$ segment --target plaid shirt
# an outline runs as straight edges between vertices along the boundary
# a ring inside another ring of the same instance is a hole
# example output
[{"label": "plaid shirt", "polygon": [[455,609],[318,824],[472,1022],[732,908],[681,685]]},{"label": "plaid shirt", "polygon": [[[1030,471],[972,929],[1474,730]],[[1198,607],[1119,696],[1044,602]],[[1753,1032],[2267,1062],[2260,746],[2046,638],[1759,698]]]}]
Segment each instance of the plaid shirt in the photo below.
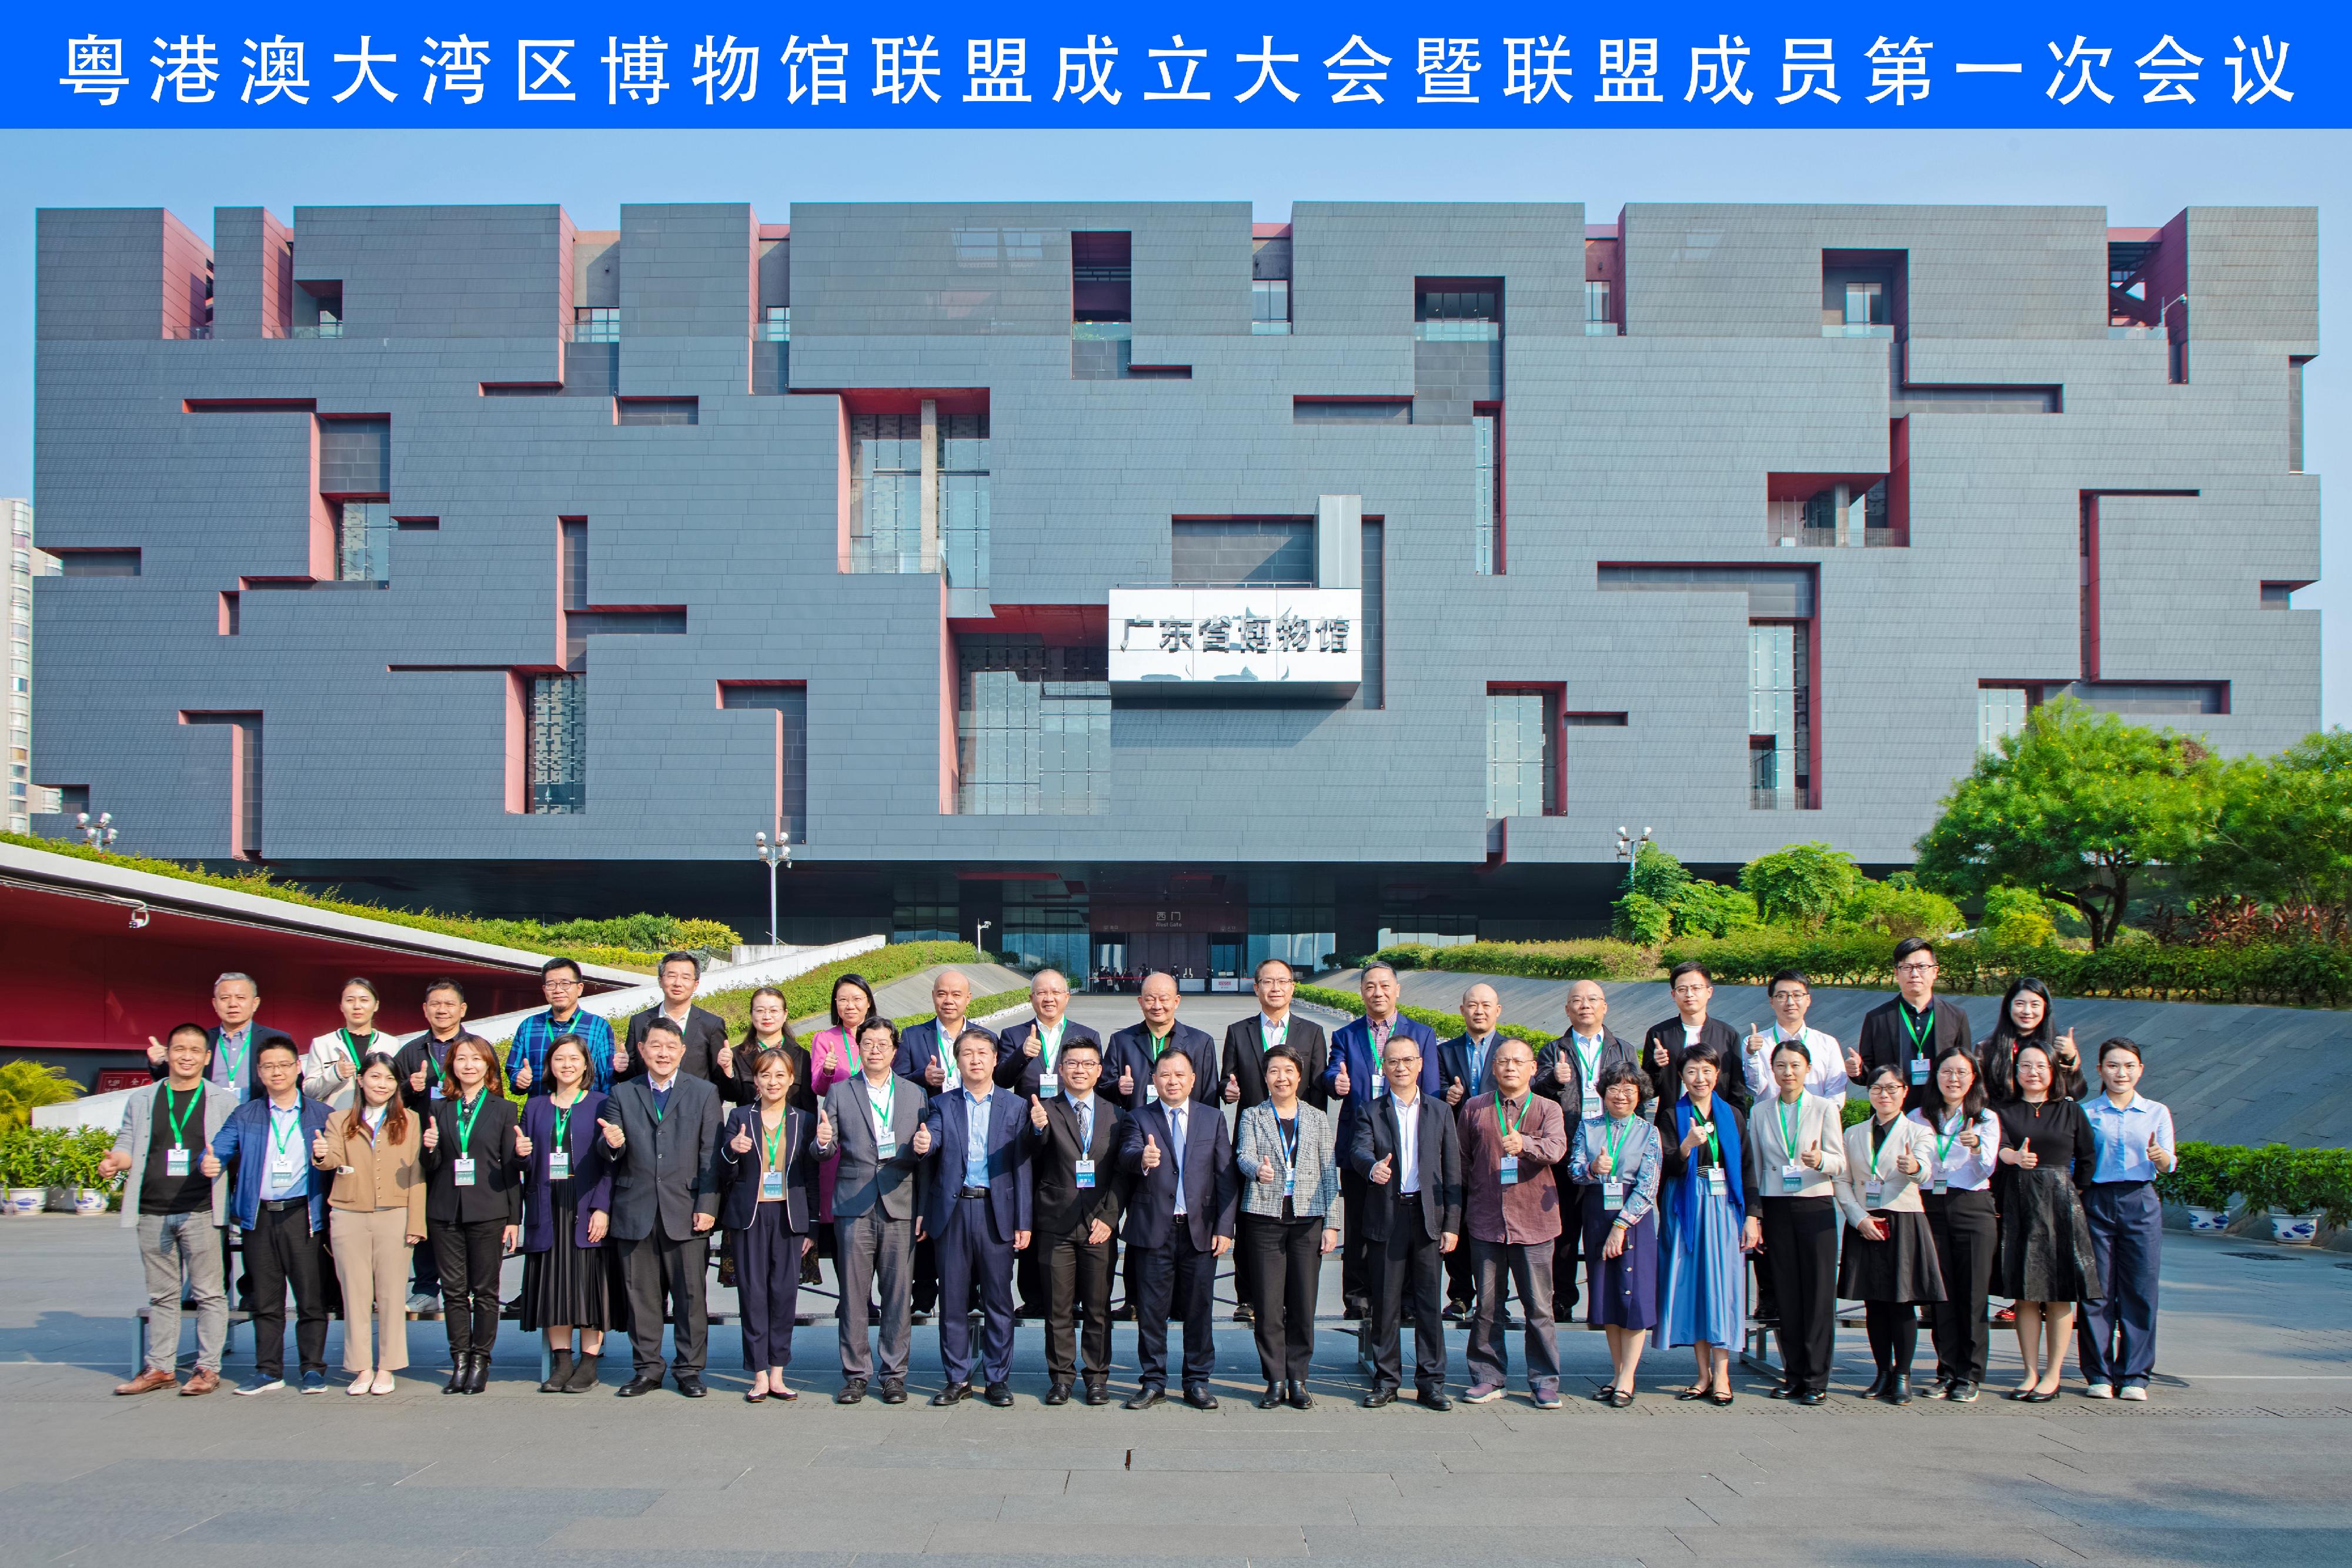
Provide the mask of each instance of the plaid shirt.
[{"label": "plaid shirt", "polygon": [[610,1021],[583,1009],[576,1010],[568,1024],[557,1025],[552,1021],[551,1009],[534,1014],[523,1020],[513,1037],[505,1068],[510,1083],[518,1063],[529,1062],[532,1079],[525,1093],[531,1096],[551,1092],[552,1083],[545,1072],[545,1053],[551,1040],[565,1032],[578,1036],[587,1048],[591,1059],[592,1086],[598,1091],[609,1091],[613,1082],[613,1062],[615,1042]]}]

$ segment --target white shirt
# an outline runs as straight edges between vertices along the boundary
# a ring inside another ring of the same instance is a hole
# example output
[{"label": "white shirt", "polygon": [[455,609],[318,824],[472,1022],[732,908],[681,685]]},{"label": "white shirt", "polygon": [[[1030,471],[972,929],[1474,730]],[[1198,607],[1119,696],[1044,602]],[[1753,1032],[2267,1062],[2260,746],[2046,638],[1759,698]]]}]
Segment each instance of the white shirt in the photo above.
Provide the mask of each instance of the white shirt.
[{"label": "white shirt", "polygon": [[1261,1040],[1262,1046],[1268,1049],[1276,1044],[1286,1043],[1291,1017],[1286,1013],[1278,1020],[1262,1011],[1260,1018]]},{"label": "white shirt", "polygon": [[677,1074],[674,1072],[667,1079],[655,1079],[648,1075],[647,1081],[649,1087],[656,1092],[667,1092],[673,1088],[677,1080]]},{"label": "white shirt", "polygon": [[1418,1138],[1419,1133],[1418,1093],[1411,1100],[1397,1098],[1394,1102],[1399,1131],[1399,1142],[1395,1170],[1396,1191],[1401,1196],[1417,1192],[1422,1185],[1418,1155]]},{"label": "white shirt", "polygon": [[1999,1118],[1989,1109],[1981,1112],[1973,1127],[1980,1142],[1973,1151],[1958,1141],[1958,1134],[1964,1129],[1957,1113],[1948,1121],[1939,1115],[1931,1119],[1925,1106],[1907,1113],[1907,1118],[1929,1131],[1933,1145],[1942,1146],[1949,1135],[1948,1151],[1934,1160],[1924,1179],[1932,1191],[1933,1179],[1940,1174],[1948,1191],[1982,1191],[1990,1188],[2000,1140]]},{"label": "white shirt", "polygon": [[[1803,1083],[1806,1091],[1843,1107],[1852,1089],[1841,1047],[1834,1037],[1806,1026],[1800,1038],[1811,1062]],[[1762,1036],[1761,1050],[1748,1050],[1743,1040],[1743,1071],[1750,1092],[1758,1098],[1777,1097],[1780,1091],[1769,1071],[1769,1057],[1780,1042],[1788,1038],[1777,1022]]]}]

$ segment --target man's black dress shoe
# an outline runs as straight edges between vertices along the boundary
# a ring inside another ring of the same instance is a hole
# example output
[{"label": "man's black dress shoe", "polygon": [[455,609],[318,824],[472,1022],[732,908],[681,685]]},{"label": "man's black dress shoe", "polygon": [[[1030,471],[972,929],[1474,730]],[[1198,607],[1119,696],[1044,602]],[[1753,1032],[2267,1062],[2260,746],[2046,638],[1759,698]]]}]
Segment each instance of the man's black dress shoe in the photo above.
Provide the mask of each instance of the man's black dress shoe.
[{"label": "man's black dress shoe", "polygon": [[1425,1388],[1418,1391],[1416,1397],[1418,1403],[1434,1411],[1444,1412],[1453,1409],[1453,1401],[1442,1389]]},{"label": "man's black dress shoe", "polygon": [[1108,1404],[1110,1399],[1106,1381],[1089,1378],[1085,1384],[1083,1400],[1086,1405],[1097,1406]]},{"label": "man's black dress shoe", "polygon": [[1165,1396],[1163,1389],[1155,1385],[1145,1385],[1124,1402],[1124,1408],[1130,1410],[1143,1410],[1162,1402]]},{"label": "man's black dress shoe", "polygon": [[932,1406],[947,1406],[959,1403],[971,1396],[973,1391],[970,1383],[951,1384],[942,1388],[929,1402]]},{"label": "man's black dress shoe", "polygon": [[1218,1400],[1203,1386],[1188,1386],[1183,1393],[1184,1402],[1196,1409],[1212,1410],[1218,1408]]},{"label": "man's black dress shoe", "polygon": [[638,1375],[633,1377],[615,1392],[619,1397],[635,1397],[656,1390],[660,1386],[660,1379]]},{"label": "man's black dress shoe", "polygon": [[992,1407],[1010,1407],[1014,1402],[1013,1396],[1007,1383],[999,1382],[987,1385],[983,1396],[985,1402]]},{"label": "man's black dress shoe", "polygon": [[1394,1387],[1377,1386],[1365,1396],[1361,1402],[1364,1408],[1378,1408],[1392,1403],[1398,1395]]},{"label": "man's black dress shoe", "polygon": [[707,1396],[708,1389],[698,1376],[690,1375],[675,1379],[678,1394],[685,1397],[698,1399]]},{"label": "man's black dress shoe", "polygon": [[1069,1400],[1073,1385],[1069,1379],[1055,1379],[1051,1382],[1048,1392],[1041,1403],[1048,1406],[1059,1406],[1066,1404]]}]

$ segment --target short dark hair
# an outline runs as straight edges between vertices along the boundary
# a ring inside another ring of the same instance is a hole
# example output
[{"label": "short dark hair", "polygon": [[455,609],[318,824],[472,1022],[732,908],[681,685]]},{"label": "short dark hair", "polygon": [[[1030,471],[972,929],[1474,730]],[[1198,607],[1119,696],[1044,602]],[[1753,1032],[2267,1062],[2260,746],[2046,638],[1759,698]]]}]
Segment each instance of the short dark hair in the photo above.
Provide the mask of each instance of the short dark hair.
[{"label": "short dark hair", "polygon": [[[975,1025],[968,1025],[956,1038],[954,1044],[955,1053],[960,1057],[962,1046],[969,1040],[978,1040],[988,1045],[992,1051],[1000,1050],[1000,1042],[990,1031]],[[893,1039],[897,1038],[894,1025],[893,1027]]]},{"label": "short dark hair", "polygon": [[1266,1050],[1262,1060],[1262,1067],[1278,1059],[1290,1062],[1303,1079],[1306,1073],[1306,1066],[1300,1052],[1286,1041]]},{"label": "short dark hair", "polygon": [[2127,1037],[2116,1036],[2103,1041],[2098,1048],[2095,1060],[2101,1065],[2108,1054],[2118,1051],[2129,1053],[2137,1061],[2145,1064],[2144,1054],[2138,1043]]},{"label": "short dark hair", "polygon": [[1792,967],[1780,969],[1771,975],[1767,986],[1768,997],[1776,994],[1780,986],[1787,982],[1792,982],[1802,987],[1810,993],[1811,988],[1810,978],[1804,971]]},{"label": "short dark hair", "polygon": [[861,1041],[866,1035],[877,1030],[885,1033],[895,1048],[899,1040],[899,1032],[896,1025],[888,1019],[877,1013],[862,1021],[856,1032],[857,1040]]},{"label": "short dark hair", "polygon": [[426,984],[423,995],[428,998],[435,991],[446,990],[455,994],[462,1003],[467,998],[461,984],[454,978],[446,976],[437,977]]},{"label": "short dark hair", "polygon": [[1610,1088],[1622,1084],[1631,1083],[1646,1095],[1651,1086],[1646,1073],[1634,1063],[1620,1060],[1603,1067],[1597,1076],[1596,1090],[1604,1094]]},{"label": "short dark hair", "polygon": [[570,969],[575,979],[584,980],[584,975],[579,964],[573,959],[560,956],[548,959],[542,964],[541,971],[543,981],[558,969]]},{"label": "short dark hair", "polygon": [[1093,1040],[1079,1039],[1067,1041],[1060,1049],[1060,1054],[1066,1056],[1074,1051],[1083,1051],[1092,1054],[1099,1063],[1102,1057],[1102,1051],[1098,1042]]},{"label": "short dark hair", "polygon": [[1913,936],[1899,941],[1893,949],[1891,964],[1900,964],[1903,960],[1916,953],[1927,952],[1932,959],[1936,955],[1932,945],[1927,938]]},{"label": "short dark hair", "polygon": [[283,1051],[299,1061],[299,1052],[291,1040],[281,1036],[267,1040],[256,1050],[255,1058],[257,1063],[272,1051]]},{"label": "short dark hair", "polygon": [[583,1082],[592,1088],[595,1071],[594,1060],[584,1040],[577,1033],[564,1032],[551,1039],[544,1051],[542,1063],[551,1084],[554,1082],[552,1063],[558,1051],[568,1046],[577,1051],[583,1063]]},{"label": "short dark hair", "polygon": [[1898,1087],[1907,1092],[1908,1080],[1906,1071],[1892,1062],[1883,1061],[1865,1073],[1864,1086],[1865,1093],[1874,1089],[1880,1079],[1892,1078]]},{"label": "short dark hair", "polygon": [[1363,977],[1367,977],[1375,971],[1386,971],[1394,979],[1399,977],[1393,965],[1384,960],[1375,958],[1364,964],[1360,970],[1360,985]]},{"label": "short dark hair", "polygon": [[1711,987],[1713,982],[1711,975],[1704,964],[1695,960],[1687,960],[1672,967],[1668,977],[1670,985],[1685,975],[1696,973]]},{"label": "short dark hair", "polygon": [[751,1075],[755,1080],[761,1071],[772,1063],[781,1064],[793,1079],[797,1081],[797,1063],[791,1051],[779,1046],[760,1051],[751,1065]]},{"label": "short dark hair", "polygon": [[192,1032],[209,1044],[210,1031],[206,1027],[192,1021],[184,1021],[172,1027],[165,1036],[167,1042],[175,1040],[184,1033]]},{"label": "short dark hair", "polygon": [[1774,1045],[1769,1059],[1771,1063],[1776,1064],[1780,1056],[1787,1053],[1794,1053],[1810,1067],[1811,1060],[1810,1051],[1802,1040],[1780,1040]]},{"label": "short dark hair", "polygon": [[647,1036],[656,1031],[666,1032],[682,1040],[682,1030],[678,1024],[665,1015],[658,1013],[647,1023],[646,1032]]},{"label": "short dark hair", "polygon": [[1254,968],[1253,973],[1254,980],[1263,977],[1265,967],[1269,965],[1279,965],[1295,980],[1296,968],[1286,959],[1278,956],[1269,956],[1261,959]]},{"label": "short dark hair", "polygon": [[675,950],[662,956],[656,966],[656,975],[674,962],[685,962],[693,967],[698,979],[701,973],[701,962],[698,956],[690,952]]}]

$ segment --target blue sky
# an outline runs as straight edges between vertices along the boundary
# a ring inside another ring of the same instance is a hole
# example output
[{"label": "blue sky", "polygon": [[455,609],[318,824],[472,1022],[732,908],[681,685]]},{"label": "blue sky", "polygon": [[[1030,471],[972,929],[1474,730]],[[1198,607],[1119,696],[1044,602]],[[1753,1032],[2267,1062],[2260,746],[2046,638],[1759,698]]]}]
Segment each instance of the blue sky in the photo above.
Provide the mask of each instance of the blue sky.
[{"label": "blue sky", "polygon": [[[583,227],[614,227],[622,202],[747,200],[773,222],[796,200],[1247,199],[1262,221],[1282,220],[1295,199],[1582,201],[1598,221],[1630,201],[2105,204],[2112,225],[2158,225],[2189,204],[2310,204],[2321,209],[2322,329],[2352,319],[2352,267],[2331,245],[2333,222],[2352,202],[2352,132],[1670,131],[1647,133],[1500,131],[863,132],[9,132],[0,137],[0,495],[28,495],[32,481],[33,210],[45,205],[166,205],[205,235],[215,205],[264,204],[286,217],[298,204],[561,202]],[[2324,513],[2325,559],[2334,576],[2296,596],[2324,612],[2325,721],[2352,724],[2352,573],[2343,570],[2347,507],[2336,494]],[[2306,466],[2333,478],[2352,449],[2352,355],[2339,349],[2312,363],[2306,380]]]}]

